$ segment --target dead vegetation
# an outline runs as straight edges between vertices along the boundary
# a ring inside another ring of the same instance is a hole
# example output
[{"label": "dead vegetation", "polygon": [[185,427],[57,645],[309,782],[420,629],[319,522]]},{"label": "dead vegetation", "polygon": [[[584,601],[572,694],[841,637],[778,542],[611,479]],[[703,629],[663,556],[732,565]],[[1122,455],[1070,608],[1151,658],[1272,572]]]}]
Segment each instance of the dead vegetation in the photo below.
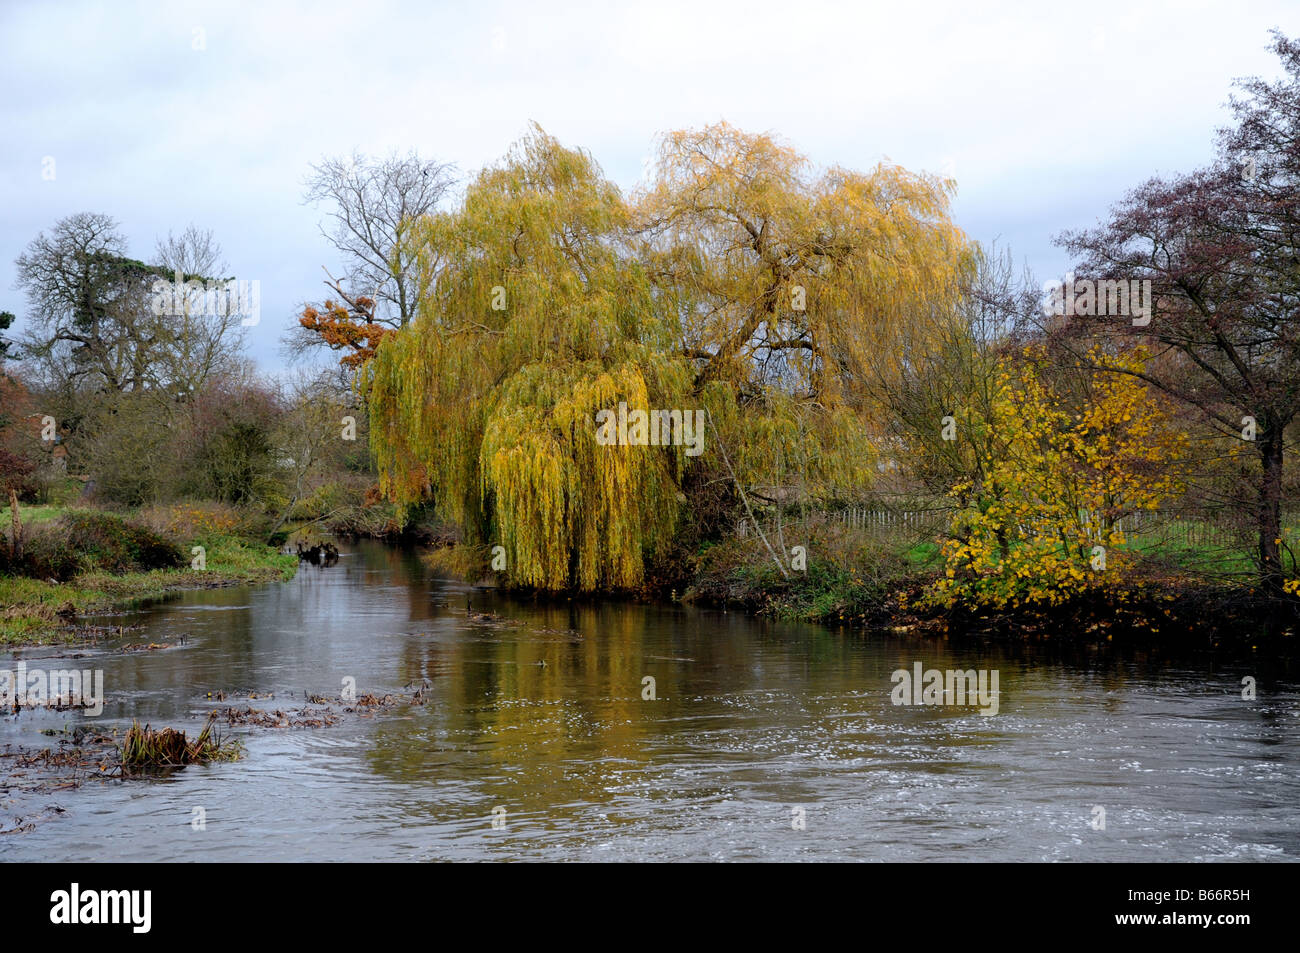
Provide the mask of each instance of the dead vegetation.
[{"label": "dead vegetation", "polygon": [[147,724],[142,727],[137,723],[133,723],[119,749],[121,766],[124,772],[144,769],[177,767],[192,764],[204,764],[216,761],[232,761],[239,758],[242,748],[238,741],[223,739],[213,734],[215,719],[211,715],[197,737],[190,741],[185,732],[170,728],[155,730]]},{"label": "dead vegetation", "polygon": [[[377,712],[392,710],[404,706],[419,706],[425,704],[430,686],[426,681],[410,695],[389,693],[382,696],[368,693],[351,700],[303,692],[307,704],[298,708],[257,709],[250,705],[226,707],[212,710],[209,716],[230,726],[243,725],[270,728],[307,728],[328,727],[338,723],[344,714],[356,714],[366,718]],[[226,700],[228,694],[224,691],[208,692],[208,698],[220,701]],[[246,697],[250,700],[275,696],[250,692]]]},{"label": "dead vegetation", "polygon": [[277,709],[270,712],[249,707],[241,708],[232,706],[212,711],[212,716],[230,726],[241,725],[270,728],[305,728],[328,727],[338,722],[339,717],[330,710],[315,712],[306,709],[288,710]]},{"label": "dead vegetation", "polygon": [[[307,705],[266,710],[255,708],[247,701],[274,698],[274,693],[214,691],[206,693],[206,698],[222,701],[237,694],[245,703],[211,710],[200,733],[193,740],[183,731],[167,728],[157,730],[134,721],[124,737],[86,724],[70,728],[44,730],[43,734],[60,740],[43,747],[6,745],[0,752],[0,803],[11,795],[34,795],[79,788],[87,781],[129,780],[148,777],[187,765],[236,760],[242,753],[241,742],[219,738],[213,733],[216,725],[279,729],[331,727],[350,715],[367,719],[381,713],[425,704],[432,686],[424,680],[410,692],[379,695],[368,693],[351,700],[302,692]],[[49,806],[38,812],[10,818],[0,817],[0,835],[31,831],[38,823],[63,813],[63,807]]]}]

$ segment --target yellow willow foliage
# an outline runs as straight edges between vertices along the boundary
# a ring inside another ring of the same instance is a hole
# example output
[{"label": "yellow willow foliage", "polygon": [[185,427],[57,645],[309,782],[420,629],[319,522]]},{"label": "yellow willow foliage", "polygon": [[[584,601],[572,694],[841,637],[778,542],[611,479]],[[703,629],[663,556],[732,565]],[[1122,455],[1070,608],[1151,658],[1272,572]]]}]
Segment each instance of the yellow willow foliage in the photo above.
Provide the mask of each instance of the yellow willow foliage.
[{"label": "yellow willow foliage", "polygon": [[[1091,372],[1081,394],[1051,388],[1044,377],[1041,351],[1030,347],[1016,366],[1004,365],[999,369],[988,419],[979,420],[963,414],[956,432],[978,435],[980,481],[961,483],[951,490],[962,506],[953,520],[952,537],[941,546],[947,567],[931,596],[943,605],[972,601],[1003,607],[1030,603],[1057,604],[1121,573],[1127,562],[1119,520],[1138,511],[1156,509],[1164,498],[1180,491],[1178,464],[1187,456],[1187,435],[1173,428],[1168,412],[1146,385],[1126,371],[1141,371],[1148,356],[1141,349],[1118,357],[1092,353],[1089,360],[1106,369]],[[1097,547],[1102,547],[1104,569],[1099,561]]]},{"label": "yellow willow foliage", "polygon": [[[643,553],[668,544],[678,504],[677,488],[682,447],[602,446],[592,438],[595,413],[625,400],[630,407],[654,407],[652,392],[639,367],[628,364],[599,373],[595,368],[556,389],[551,370],[533,364],[510,380],[487,427],[482,452],[482,491],[494,500],[500,542],[512,557],[516,581],[541,588],[630,586],[642,581]],[[549,393],[537,401],[535,388]]]},{"label": "yellow willow foliage", "polygon": [[512,579],[548,589],[626,587],[642,581],[645,555],[668,542],[676,521],[683,447],[602,446],[596,442],[595,412],[626,402],[633,408],[688,408],[690,365],[675,352],[668,325],[660,319],[650,283],[626,247],[627,206],[587,153],[566,149],[536,128],[496,167],[484,170],[470,187],[461,210],[414,223],[408,230],[428,291],[415,322],[385,341],[366,370],[372,418],[372,444],[384,492],[404,507],[430,497],[443,516],[461,525],[470,541],[503,545]]},{"label": "yellow willow foliage", "polygon": [[715,383],[705,401],[723,435],[735,469],[757,488],[795,490],[801,498],[822,498],[838,496],[851,489],[869,486],[875,477],[878,454],[867,432],[852,414],[829,414],[814,406],[773,388],[765,391],[761,406],[738,407],[730,391]]},{"label": "yellow willow foliage", "polygon": [[916,341],[917,316],[953,310],[963,279],[973,269],[973,247],[948,216],[953,183],[881,163],[869,175],[837,167],[814,175],[806,158],[770,136],[748,134],[721,122],[703,129],[670,133],[661,140],[655,178],[639,200],[638,212],[653,272],[665,276],[681,321],[685,352],[695,360],[702,380],[724,379],[738,389],[777,386],[788,392],[811,395],[827,413],[846,408],[864,411],[853,381],[867,374],[897,379],[911,351],[925,343]]}]

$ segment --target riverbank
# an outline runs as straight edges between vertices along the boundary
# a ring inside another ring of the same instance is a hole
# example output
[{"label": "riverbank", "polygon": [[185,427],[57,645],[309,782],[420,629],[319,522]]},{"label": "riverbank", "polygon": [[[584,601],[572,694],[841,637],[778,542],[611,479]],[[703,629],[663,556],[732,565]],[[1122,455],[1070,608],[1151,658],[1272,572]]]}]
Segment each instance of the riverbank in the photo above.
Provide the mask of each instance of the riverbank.
[{"label": "riverbank", "polygon": [[79,576],[67,584],[12,577],[0,577],[0,644],[7,648],[82,641],[90,630],[76,622],[78,616],[116,612],[161,600],[179,592],[291,580],[297,568],[297,557],[281,555],[268,547],[269,555],[254,554],[250,548],[236,542],[227,552],[239,551],[235,562],[210,561],[207,570],[160,570],[115,576],[100,572]]},{"label": "riverbank", "polygon": [[[942,607],[929,598],[945,570],[939,545],[932,541],[839,532],[810,539],[806,558],[782,569],[754,540],[732,539],[665,560],[640,591],[622,594],[648,602],[679,602],[745,611],[777,620],[944,636],[970,634],[1010,639],[1062,639],[1089,642],[1168,642],[1209,647],[1265,641],[1269,650],[1291,653],[1300,601],[1263,599],[1240,574],[1239,556],[1182,549],[1186,564],[1148,560],[1139,572],[1129,572],[1057,604],[993,607],[965,602]],[[133,523],[157,530],[175,549],[162,555],[176,564],[130,572],[127,564],[103,565],[105,525],[96,524],[80,564],[101,563],[56,582],[43,569],[22,575],[0,575],[0,645],[13,646],[75,641],[94,634],[75,620],[81,615],[119,611],[181,591],[253,584],[292,578],[298,560],[262,543],[248,513],[206,505],[181,504],[158,511],[110,514],[46,506],[23,510],[27,524],[59,542],[67,532],[86,536],[86,526],[64,526],[73,514],[107,516],[124,524],[107,532],[111,536]],[[487,548],[457,545],[454,530],[425,516],[400,527],[387,508],[378,508],[366,519],[322,520],[323,528],[338,535],[428,546],[425,563],[439,573],[478,583],[493,579]],[[195,570],[188,561],[192,543],[204,547],[205,568]],[[163,549],[162,541],[147,536],[135,549]],[[1238,572],[1238,582],[1225,581],[1229,570]]]},{"label": "riverbank", "polygon": [[931,597],[944,572],[937,545],[924,544],[875,554],[871,563],[852,567],[810,560],[805,571],[781,573],[773,561],[731,562],[724,558],[702,560],[681,595],[682,601],[716,608],[739,609],[776,619],[934,636],[971,635],[1016,641],[1051,639],[1082,642],[1175,643],[1185,648],[1234,649],[1296,655],[1296,633],[1300,628],[1300,602],[1292,598],[1267,598],[1246,580],[1232,581],[1184,567],[1150,566],[1053,604],[1025,602],[1011,607],[960,602],[953,606],[938,605]]},{"label": "riverbank", "polygon": [[[937,541],[844,534],[818,539],[788,565],[779,567],[771,552],[743,538],[711,543],[662,561],[641,589],[621,595],[650,603],[676,602],[745,612],[784,622],[809,622],[852,629],[916,634],[939,638],[967,635],[1017,641],[1049,639],[1087,643],[1167,644],[1187,648],[1296,655],[1295,635],[1300,626],[1300,601],[1290,597],[1268,598],[1253,585],[1249,562],[1238,553],[1185,547],[1171,558],[1172,547],[1163,547],[1158,556],[1138,552],[1111,575],[1070,594],[1046,602],[1025,598],[1002,604],[970,598],[939,600],[934,597],[947,570]],[[445,545],[428,550],[424,563],[438,574],[473,582],[498,581],[501,575],[490,571],[485,548]]]},{"label": "riverbank", "polygon": [[154,532],[141,523],[139,515],[43,507],[38,518],[28,521],[23,557],[18,562],[10,554],[0,576],[0,645],[7,648],[82,641],[94,633],[77,619],[88,614],[106,614],[164,599],[182,591],[254,584],[293,578],[299,561],[242,533],[233,525],[214,525],[212,521],[191,520],[187,534]]}]

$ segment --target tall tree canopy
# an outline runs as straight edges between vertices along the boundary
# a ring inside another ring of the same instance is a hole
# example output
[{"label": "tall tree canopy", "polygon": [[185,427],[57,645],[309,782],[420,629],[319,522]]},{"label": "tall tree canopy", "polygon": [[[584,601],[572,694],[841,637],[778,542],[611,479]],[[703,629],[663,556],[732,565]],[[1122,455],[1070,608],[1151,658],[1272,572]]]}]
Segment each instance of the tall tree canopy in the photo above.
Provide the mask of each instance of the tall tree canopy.
[{"label": "tall tree canopy", "polygon": [[[649,266],[675,317],[682,353],[694,362],[697,392],[718,381],[719,417],[745,479],[780,485],[783,473],[797,469],[804,489],[828,492],[869,482],[866,466],[876,454],[869,440],[884,422],[863,385],[869,378],[897,378],[905,366],[920,359],[914,328],[932,326],[917,319],[934,311],[951,316],[963,277],[974,267],[970,243],[949,219],[950,182],[883,163],[867,174],[836,167],[818,173],[804,156],[770,135],[747,133],[722,122],[699,130],[673,132],[661,139],[655,179],[638,208]],[[747,406],[746,413],[735,413],[737,401]]]},{"label": "tall tree canopy", "polygon": [[159,244],[154,264],[128,258],[125,241],[112,217],[96,213],[78,213],[58,221],[49,235],[41,232],[15,261],[18,287],[27,293],[29,324],[23,351],[54,387],[85,387],[96,392],[121,393],[152,390],[180,396],[196,393],[215,374],[234,359],[243,336],[238,313],[223,308],[218,314],[182,295],[180,309],[157,309],[155,283],[173,281],[178,271],[182,280],[207,281],[212,273],[189,271],[193,268],[221,268],[220,250],[209,233],[192,228]]},{"label": "tall tree canopy", "polygon": [[[900,346],[908,315],[951,306],[970,257],[965,239],[947,218],[947,184],[882,165],[868,176],[837,169],[813,177],[805,159],[775,139],[722,125],[663,137],[656,180],[630,203],[584,151],[568,149],[536,127],[501,163],[478,174],[458,211],[425,217],[409,234],[426,292],[414,323],[383,339],[364,371],[372,412],[372,442],[385,491],[402,505],[430,498],[476,542],[502,544],[514,580],[548,589],[626,587],[641,582],[648,559],[672,541],[686,466],[719,467],[719,457],[742,487],[776,488],[795,470],[805,492],[860,484],[871,461],[869,428],[875,418],[858,391],[861,375],[879,372],[875,352]],[[633,408],[706,412],[712,422],[701,457],[687,456],[685,446],[605,446],[597,441],[596,414],[622,402]]]}]

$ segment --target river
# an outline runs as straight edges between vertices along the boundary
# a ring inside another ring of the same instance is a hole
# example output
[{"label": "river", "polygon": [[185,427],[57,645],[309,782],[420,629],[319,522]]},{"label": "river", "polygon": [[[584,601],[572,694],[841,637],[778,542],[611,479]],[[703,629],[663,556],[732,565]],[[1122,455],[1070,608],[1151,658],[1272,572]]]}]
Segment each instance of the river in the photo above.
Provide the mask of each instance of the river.
[{"label": "river", "polygon": [[[99,644],[73,663],[51,649],[21,651],[28,666],[102,668],[107,694],[100,725],[120,730],[133,720],[196,730],[215,703],[208,692],[276,694],[246,703],[265,710],[302,706],[304,692],[338,696],[348,678],[360,693],[409,693],[427,680],[427,701],[315,728],[229,728],[247,748],[240,761],[188,767],[161,778],[86,782],[77,790],[24,791],[0,781],[0,819],[61,807],[62,812],[24,832],[0,837],[0,861],[253,861],[476,860],[1250,861],[1300,858],[1300,694],[1294,672],[1192,655],[940,641],[775,622],[710,609],[622,604],[543,605],[475,592],[474,612],[494,611],[517,625],[476,625],[466,616],[466,586],[430,576],[412,551],[359,542],[330,568],[305,565],[289,584],[193,592],[112,620],[145,627]],[[998,672],[998,712],[987,717],[971,706],[894,705],[891,672],[923,667]],[[39,731],[88,720],[84,714],[41,710],[0,717],[0,746],[51,744]],[[120,652],[124,642],[179,642],[162,651]],[[1258,678],[1257,699],[1242,699],[1244,676]]]}]

